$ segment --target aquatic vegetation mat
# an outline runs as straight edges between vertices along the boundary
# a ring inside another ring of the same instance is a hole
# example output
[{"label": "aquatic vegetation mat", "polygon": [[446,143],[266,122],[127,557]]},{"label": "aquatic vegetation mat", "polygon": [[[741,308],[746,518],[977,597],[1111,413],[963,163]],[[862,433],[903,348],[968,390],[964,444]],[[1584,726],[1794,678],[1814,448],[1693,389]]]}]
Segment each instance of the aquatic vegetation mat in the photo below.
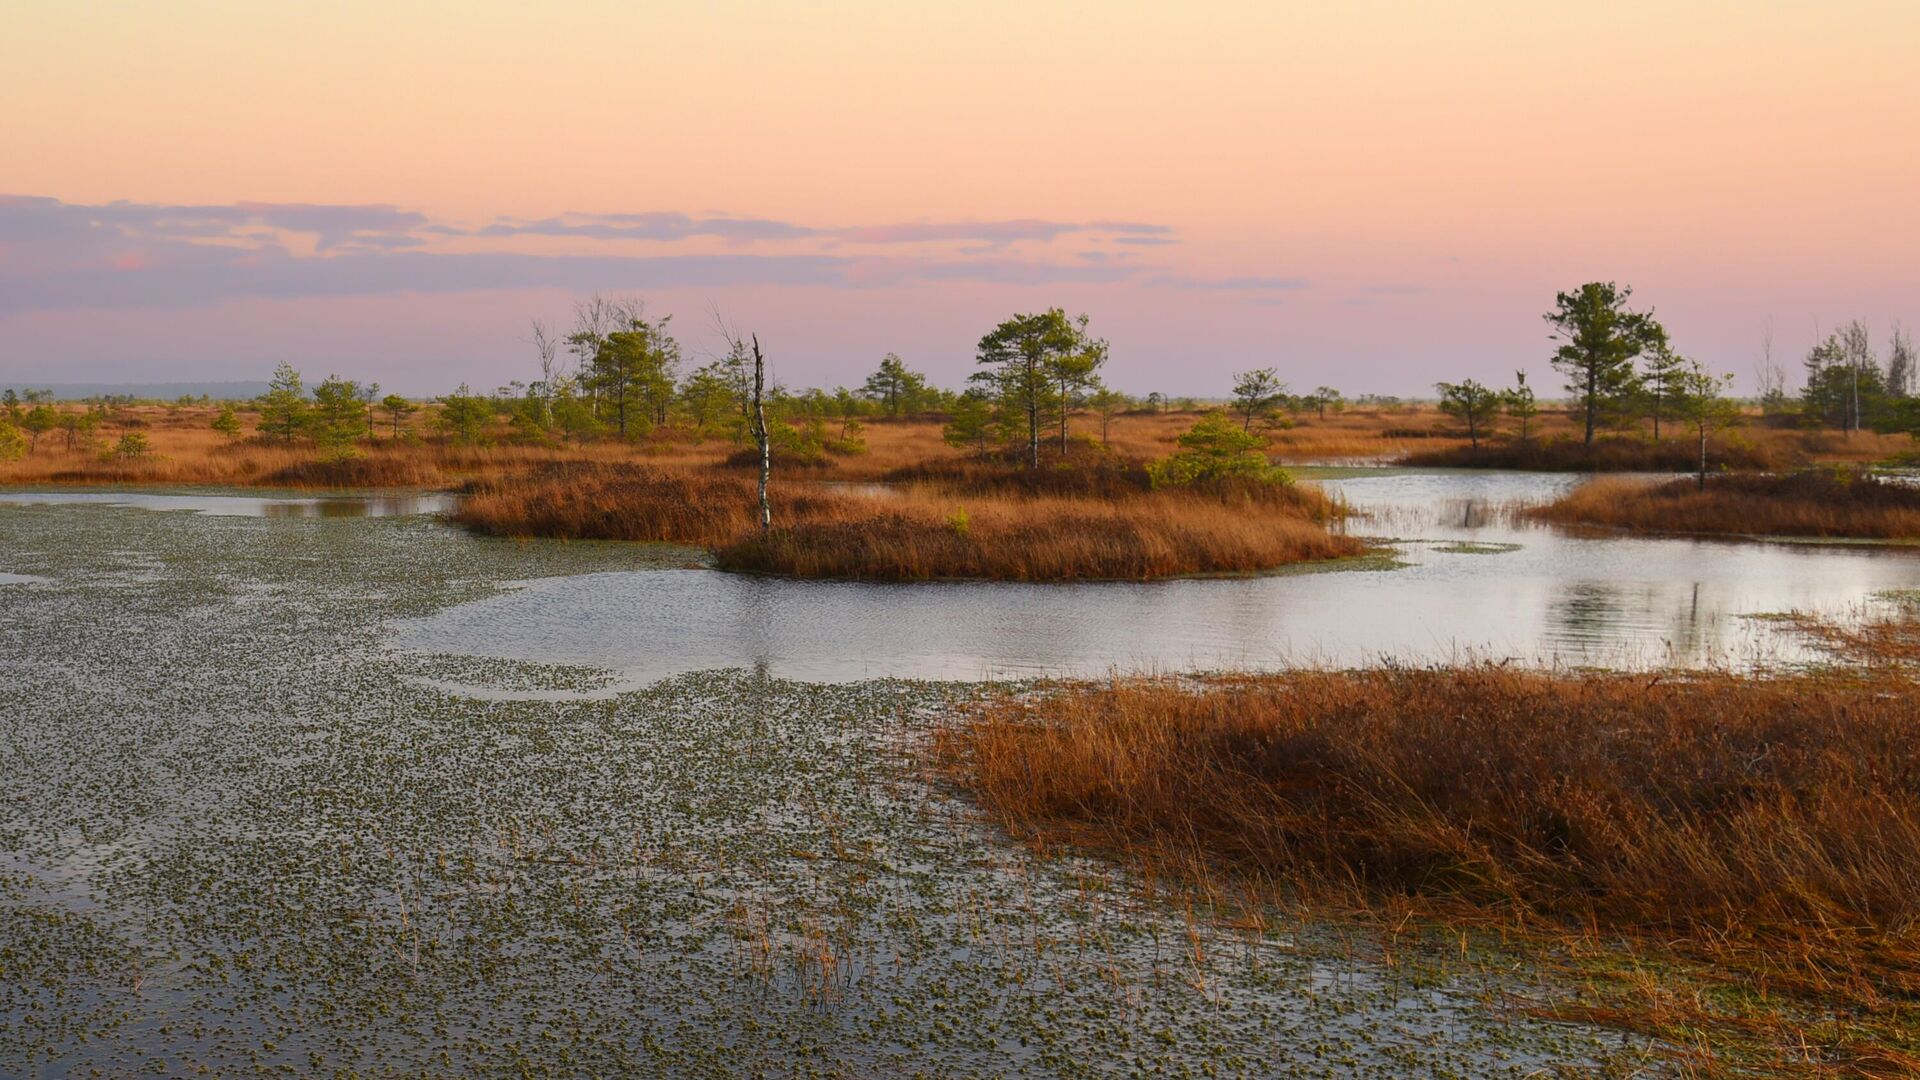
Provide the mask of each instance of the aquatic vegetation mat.
[{"label": "aquatic vegetation mat", "polygon": [[1558,1063],[1626,1068],[1647,1061],[1646,1039],[1584,1024],[1554,1023],[1499,1005],[1531,977],[1482,963],[1388,962],[1348,937],[1290,924],[1234,926],[1167,902],[1104,861],[1040,857],[999,834],[925,769],[924,740],[980,687],[886,681],[827,687],[714,671],[612,692],[598,670],[412,654],[391,647],[386,626],[542,576],[683,564],[684,550],[484,540],[423,518],[281,520],[149,514],[92,505],[0,511],[0,544],[11,571],[49,580],[0,591],[0,1075],[1128,1075],[1525,1075]]}]

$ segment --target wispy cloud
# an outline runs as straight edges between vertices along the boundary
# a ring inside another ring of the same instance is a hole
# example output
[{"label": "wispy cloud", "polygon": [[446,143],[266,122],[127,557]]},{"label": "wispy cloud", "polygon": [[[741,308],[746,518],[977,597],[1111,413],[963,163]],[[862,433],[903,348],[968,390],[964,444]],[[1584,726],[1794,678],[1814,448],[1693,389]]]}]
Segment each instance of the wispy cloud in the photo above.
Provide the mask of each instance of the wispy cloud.
[{"label": "wispy cloud", "polygon": [[791,240],[814,240],[852,244],[890,245],[962,242],[998,247],[1025,241],[1048,243],[1069,235],[1108,235],[1121,242],[1173,243],[1171,227],[1143,223],[1104,221],[1079,223],[1029,219],[974,221],[922,221],[860,226],[812,226],[770,219],[718,217],[695,218],[678,212],[635,214],[569,214],[537,220],[501,220],[472,231],[474,235],[492,237],[533,235],[664,241],[670,242],[708,236],[736,244]]},{"label": "wispy cloud", "polygon": [[1307,288],[1308,284],[1304,279],[1272,276],[1245,276],[1205,277],[1171,274],[1164,274],[1147,279],[1147,285],[1188,290],[1217,291],[1258,292],[1288,291]]},{"label": "wispy cloud", "polygon": [[163,205],[119,201],[93,206],[68,204],[54,198],[0,195],[0,242],[74,237],[105,230],[125,238],[248,239],[254,230],[265,229],[313,236],[321,251],[352,242],[384,246],[413,242],[412,234],[431,223],[425,215],[385,205],[284,204],[252,202],[218,205]]},{"label": "wispy cloud", "polygon": [[673,242],[709,236],[735,243],[803,239],[818,235],[818,231],[786,222],[748,218],[697,218],[675,212],[631,214],[571,214],[535,220],[502,220],[471,231],[469,235],[488,237],[539,236],[579,237],[608,240],[641,240]]},{"label": "wispy cloud", "polygon": [[[1149,235],[1160,226],[1112,222],[1079,225],[1037,221],[938,223],[826,229],[752,218],[698,218],[676,213],[582,215],[470,229],[393,207],[249,203],[177,206],[124,202],[82,206],[44,197],[0,196],[0,313],[45,310],[204,306],[239,297],[291,298],[536,288],[575,290],[794,285],[857,288],[960,282],[1012,284],[1101,283],[1135,280],[1149,269],[1075,257],[1069,252],[1014,255],[1010,243],[1092,233]],[[519,250],[468,251],[475,239],[503,241],[522,235],[577,236],[597,241],[642,238],[674,242],[704,237],[721,240],[723,250],[635,254],[631,248],[561,254]],[[738,251],[738,245],[812,238],[833,241],[809,250]],[[860,252],[855,244],[886,245],[903,251]],[[955,240],[983,246],[956,251],[938,246]]]}]

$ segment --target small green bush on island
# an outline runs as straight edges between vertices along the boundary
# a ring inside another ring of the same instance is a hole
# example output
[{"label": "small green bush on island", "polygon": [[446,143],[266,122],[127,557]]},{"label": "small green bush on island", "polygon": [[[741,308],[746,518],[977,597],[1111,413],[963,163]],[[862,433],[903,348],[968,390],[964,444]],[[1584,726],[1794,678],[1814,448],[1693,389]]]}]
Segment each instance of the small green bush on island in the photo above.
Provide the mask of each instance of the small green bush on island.
[{"label": "small green bush on island", "polygon": [[1291,476],[1283,469],[1272,465],[1261,450],[1265,440],[1236,426],[1224,413],[1215,411],[1203,415],[1190,430],[1177,438],[1182,450],[1147,466],[1153,487],[1184,487],[1229,480],[1249,480],[1264,483],[1291,484]]}]

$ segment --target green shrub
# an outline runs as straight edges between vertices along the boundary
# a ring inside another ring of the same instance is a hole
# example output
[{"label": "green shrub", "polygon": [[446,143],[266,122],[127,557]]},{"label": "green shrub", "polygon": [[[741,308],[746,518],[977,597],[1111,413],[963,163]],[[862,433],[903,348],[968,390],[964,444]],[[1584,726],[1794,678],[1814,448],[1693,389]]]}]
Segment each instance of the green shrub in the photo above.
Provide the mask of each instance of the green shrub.
[{"label": "green shrub", "polygon": [[1182,450],[1147,466],[1153,487],[1182,487],[1225,480],[1238,479],[1277,484],[1291,484],[1291,477],[1285,470],[1270,464],[1261,449],[1264,440],[1237,427],[1223,412],[1211,412],[1201,417],[1190,430],[1177,438]]}]

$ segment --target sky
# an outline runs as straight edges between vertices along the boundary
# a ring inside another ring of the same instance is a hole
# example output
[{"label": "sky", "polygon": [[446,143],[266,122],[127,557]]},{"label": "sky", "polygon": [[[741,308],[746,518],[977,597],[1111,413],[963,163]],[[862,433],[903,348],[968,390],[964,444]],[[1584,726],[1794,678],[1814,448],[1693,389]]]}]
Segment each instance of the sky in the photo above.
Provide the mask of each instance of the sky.
[{"label": "sky", "polygon": [[758,333],[787,384],[856,384],[889,351],[948,386],[965,379],[978,337],[1008,315],[1056,306],[1087,314],[1112,347],[1106,381],[1132,393],[1222,395],[1236,370],[1273,365],[1294,388],[1419,395],[1440,379],[1509,384],[1516,368],[1553,387],[1543,311],[1581,281],[1621,281],[1668,326],[1677,348],[1751,384],[1765,341],[1790,370],[1819,333],[1858,317],[1883,341],[1895,323],[1920,324],[1920,4],[1907,0],[1238,3],[856,2],[727,3],[99,2],[0,0],[0,383],[262,379],[279,360],[416,393],[499,385],[533,371],[530,319],[564,325],[577,298],[596,291],[643,297],[697,360],[718,348],[713,314]]}]

